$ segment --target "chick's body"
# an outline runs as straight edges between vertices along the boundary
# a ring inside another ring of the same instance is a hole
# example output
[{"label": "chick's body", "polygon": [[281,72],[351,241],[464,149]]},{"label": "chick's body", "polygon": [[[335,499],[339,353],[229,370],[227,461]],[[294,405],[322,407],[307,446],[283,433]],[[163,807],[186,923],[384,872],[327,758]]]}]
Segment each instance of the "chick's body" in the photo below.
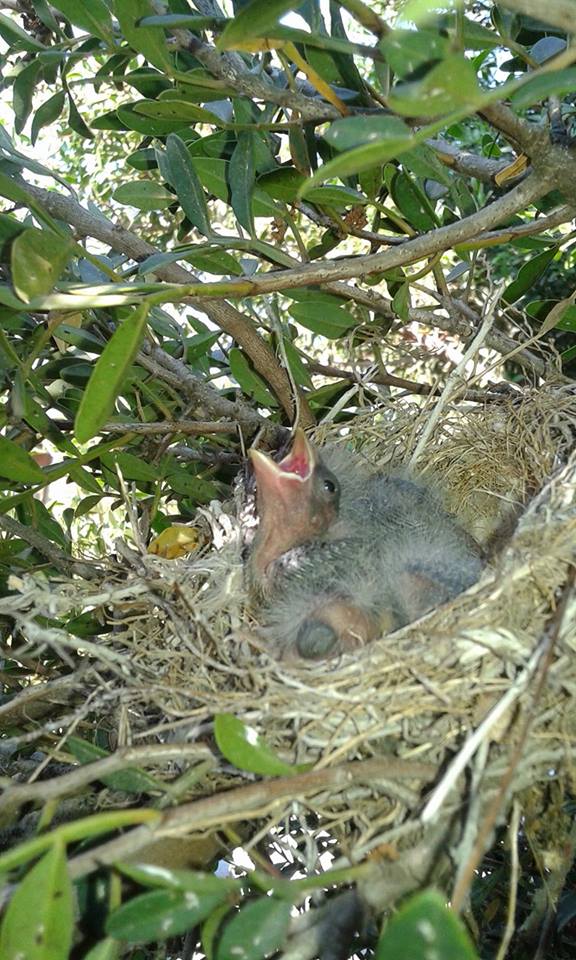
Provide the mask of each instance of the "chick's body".
[{"label": "chick's body", "polygon": [[459,594],[478,579],[485,561],[480,547],[444,507],[438,494],[410,474],[378,473],[345,448],[321,448],[317,461],[339,479],[339,511],[321,532],[277,555],[268,570],[268,586],[263,613],[266,630],[278,649],[309,658],[321,658],[358,646],[400,627]]}]

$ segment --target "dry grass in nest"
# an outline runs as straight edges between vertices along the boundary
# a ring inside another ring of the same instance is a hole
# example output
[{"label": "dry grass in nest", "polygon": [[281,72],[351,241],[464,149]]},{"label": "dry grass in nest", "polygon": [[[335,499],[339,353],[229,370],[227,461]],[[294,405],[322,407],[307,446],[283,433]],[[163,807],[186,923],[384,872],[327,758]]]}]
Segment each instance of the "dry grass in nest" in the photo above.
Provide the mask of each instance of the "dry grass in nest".
[{"label": "dry grass in nest", "polygon": [[[76,582],[46,587],[38,577],[23,581],[22,592],[2,603],[38,650],[47,644],[77,661],[74,637],[38,626],[36,615],[95,609],[114,629],[94,643],[81,642],[81,706],[51,711],[65,731],[94,713],[116,730],[122,720],[125,741],[136,744],[174,737],[210,744],[210,722],[215,713],[231,713],[257,729],[272,749],[289,763],[312,763],[320,773],[348,761],[380,761],[370,774],[335,784],[328,776],[299,797],[306,808],[310,792],[323,824],[340,837],[345,855],[356,860],[386,844],[417,845],[426,824],[436,838],[440,823],[448,831],[466,786],[465,769],[471,770],[478,821],[507,777],[498,816],[504,815],[514,795],[529,788],[546,791],[553,775],[569,781],[576,753],[576,626],[572,576],[576,538],[576,458],[572,452],[576,397],[564,388],[554,386],[483,407],[445,408],[416,465],[437,483],[441,477],[452,507],[477,535],[488,541],[506,517],[528,503],[512,536],[476,586],[446,606],[357,653],[320,664],[288,664],[272,659],[258,638],[244,604],[237,522],[206,511],[219,549],[207,548],[199,558],[170,561],[136,553],[130,570],[111,563],[106,579],[100,584]],[[335,425],[318,430],[318,440],[349,443],[376,463],[398,463],[400,449],[410,458],[426,425],[426,415],[409,403],[369,412],[343,431]],[[270,826],[294,808],[288,792],[283,801],[260,807],[254,818]],[[231,778],[217,767],[193,789],[194,796],[208,795]],[[250,819],[250,810],[231,801],[230,820]],[[430,791],[422,819],[423,789]]]}]

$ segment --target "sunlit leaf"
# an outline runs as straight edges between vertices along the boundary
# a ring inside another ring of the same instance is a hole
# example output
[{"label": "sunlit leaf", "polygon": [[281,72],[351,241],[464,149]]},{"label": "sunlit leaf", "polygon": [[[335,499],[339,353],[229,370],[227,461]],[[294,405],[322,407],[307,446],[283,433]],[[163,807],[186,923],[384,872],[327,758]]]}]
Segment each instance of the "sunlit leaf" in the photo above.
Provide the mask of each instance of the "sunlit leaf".
[{"label": "sunlit leaf", "polygon": [[220,50],[230,49],[250,38],[262,36],[276,24],[282,15],[295,7],[294,0],[250,0],[227,25],[218,40],[217,45]]}]

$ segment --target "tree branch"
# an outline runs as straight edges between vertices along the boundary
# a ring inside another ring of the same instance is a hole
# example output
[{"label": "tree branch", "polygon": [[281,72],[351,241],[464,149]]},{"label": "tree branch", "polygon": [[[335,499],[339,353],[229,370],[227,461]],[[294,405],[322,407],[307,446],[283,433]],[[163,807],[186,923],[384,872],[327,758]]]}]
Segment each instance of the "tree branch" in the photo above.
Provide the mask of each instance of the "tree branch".
[{"label": "tree branch", "polygon": [[273,810],[283,803],[327,790],[332,791],[343,790],[355,783],[364,782],[371,783],[375,780],[408,779],[426,782],[438,772],[434,765],[391,758],[380,760],[351,761],[340,766],[257,783],[221,792],[215,795],[188,803],[164,813],[154,827],[148,826],[137,827],[120,837],[75,857],[69,864],[70,876],[75,879],[90,873],[104,865],[113,863],[147,846],[156,839],[235,822],[261,815],[263,810]]},{"label": "tree branch", "polygon": [[23,540],[40,553],[59,570],[68,576],[75,574],[86,580],[98,578],[102,575],[101,569],[95,564],[75,560],[32,528],[22,524],[18,521],[4,514],[0,516],[0,528],[13,537]]},{"label": "tree branch", "polygon": [[550,24],[563,30],[568,34],[576,34],[576,20],[573,0],[549,0],[544,4],[539,0],[501,0],[503,6],[525,15],[533,17],[538,21]]}]

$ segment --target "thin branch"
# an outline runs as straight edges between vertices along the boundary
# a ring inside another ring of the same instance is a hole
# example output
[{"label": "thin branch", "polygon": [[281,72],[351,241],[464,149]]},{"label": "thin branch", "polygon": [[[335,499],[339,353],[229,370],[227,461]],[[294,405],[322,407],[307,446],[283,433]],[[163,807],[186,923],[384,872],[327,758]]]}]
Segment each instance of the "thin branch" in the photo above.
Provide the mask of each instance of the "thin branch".
[{"label": "thin branch", "polygon": [[7,788],[0,798],[0,810],[14,809],[29,801],[42,802],[58,799],[74,792],[88,784],[135,765],[140,766],[161,762],[166,763],[189,758],[206,760],[214,757],[207,746],[196,744],[177,743],[173,744],[152,744],[139,747],[132,746],[118,749],[114,754],[81,766],[59,776],[32,783],[14,784]]},{"label": "thin branch", "polygon": [[[440,387],[416,382],[387,373],[367,371],[363,373],[348,370],[330,365],[326,365],[313,361],[308,361],[307,365],[309,370],[314,373],[320,374],[327,377],[349,380],[358,383],[368,383],[396,387],[417,395],[430,396],[438,395],[442,392]],[[484,403],[490,401],[500,402],[504,397],[502,391],[495,393],[484,391],[463,390],[460,397],[464,401]]]},{"label": "thin branch", "polygon": [[181,434],[193,436],[208,434],[223,434],[238,433],[238,423],[233,421],[228,422],[198,421],[180,420],[182,421],[138,422],[110,423],[106,424],[100,429],[104,432],[114,434],[121,434],[129,432],[141,435],[160,435]]}]

